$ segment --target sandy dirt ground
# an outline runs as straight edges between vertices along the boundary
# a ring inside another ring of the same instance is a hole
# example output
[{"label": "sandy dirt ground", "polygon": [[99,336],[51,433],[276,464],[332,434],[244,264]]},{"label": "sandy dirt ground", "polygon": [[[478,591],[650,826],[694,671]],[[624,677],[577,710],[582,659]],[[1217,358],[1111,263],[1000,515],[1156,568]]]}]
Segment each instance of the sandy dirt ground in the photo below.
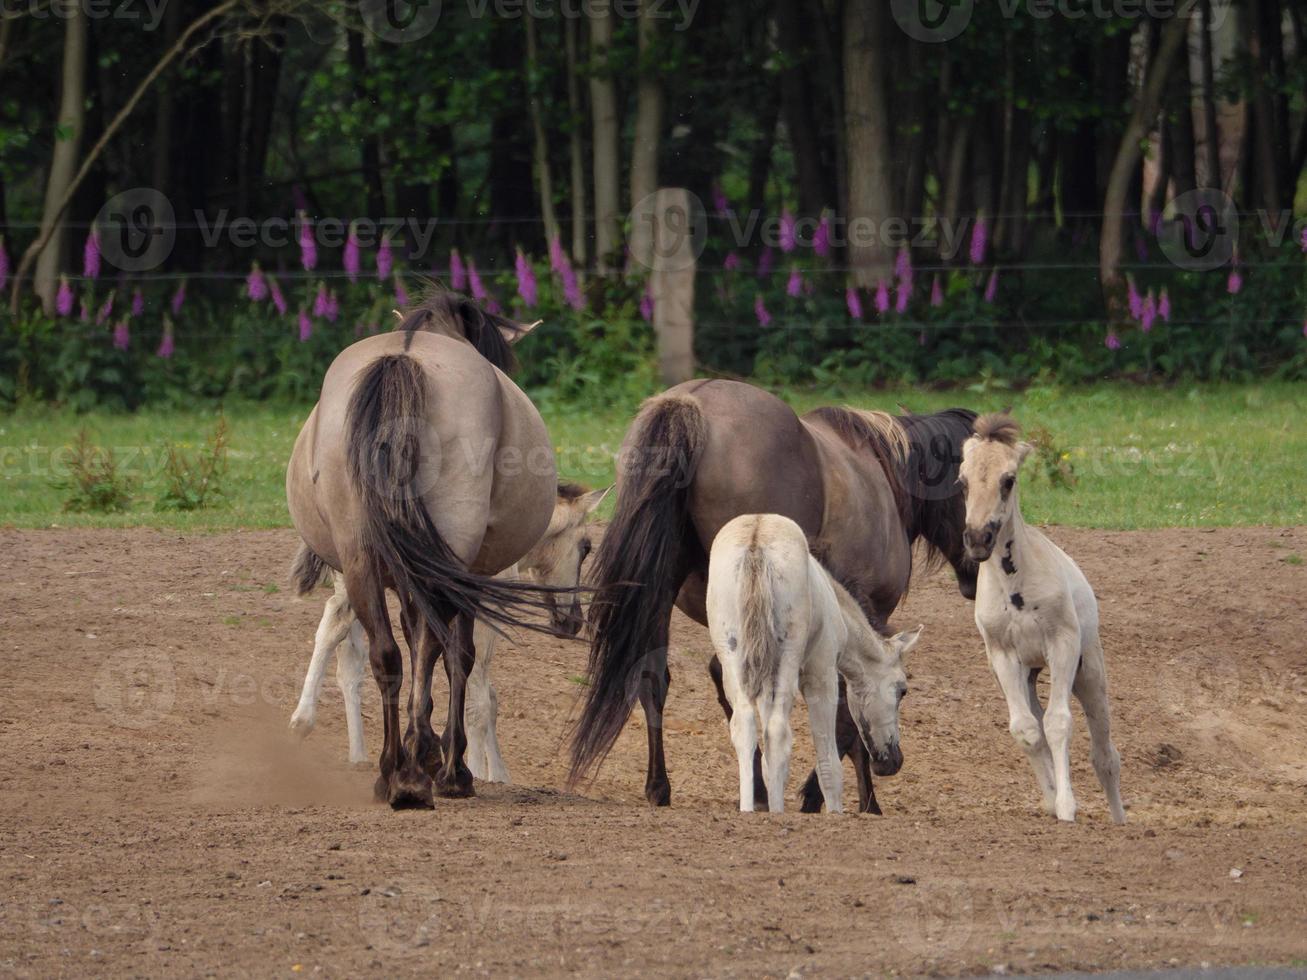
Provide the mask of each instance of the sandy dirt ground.
[{"label": "sandy dirt ground", "polygon": [[[1073,764],[1081,821],[1069,827],[1044,816],[965,602],[943,575],[918,581],[893,625],[926,624],[903,710],[904,771],[877,784],[885,816],[736,813],[734,755],[706,673],[707,633],[677,616],[666,727],[673,807],[654,811],[643,801],[644,722],[634,718],[596,781],[575,795],[564,791],[567,726],[576,708],[586,649],[579,643],[529,636],[496,657],[501,739],[514,785],[479,785],[475,800],[438,800],[435,811],[395,813],[371,800],[373,768],[348,766],[341,700],[329,676],[315,733],[301,744],[286,732],[325,593],[301,601],[284,584],[295,541],[291,531],[186,536],[152,531],[0,531],[0,975],[316,975],[401,974],[750,976],[930,974],[1307,962],[1307,566],[1307,528],[1107,533],[1054,528],[1051,535],[1081,561],[1100,598],[1128,825],[1113,826],[1088,762],[1087,734],[1077,708]],[[803,709],[797,708],[793,790],[812,760]],[[369,748],[380,746],[378,697],[370,681],[364,699]]]}]

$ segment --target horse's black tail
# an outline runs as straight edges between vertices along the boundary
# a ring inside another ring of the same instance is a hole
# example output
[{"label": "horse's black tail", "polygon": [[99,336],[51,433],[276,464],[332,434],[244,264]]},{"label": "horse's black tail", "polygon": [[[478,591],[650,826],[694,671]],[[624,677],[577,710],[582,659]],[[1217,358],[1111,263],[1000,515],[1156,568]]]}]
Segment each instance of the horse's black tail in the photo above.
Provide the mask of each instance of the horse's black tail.
[{"label": "horse's black tail", "polygon": [[570,780],[578,780],[607,754],[628,718],[637,697],[652,639],[666,634],[666,624],[686,569],[689,526],[688,496],[697,458],[705,440],[706,424],[697,402],[682,396],[661,396],[648,401],[634,423],[635,437],[623,453],[621,478],[615,512],[598,550],[592,575],[596,593],[589,611],[592,639],[586,700],[573,736]]},{"label": "horse's black tail", "polygon": [[305,544],[302,543],[291,568],[291,579],[298,595],[305,596],[319,585],[327,581],[329,571],[325,562]]},{"label": "horse's black tail", "polygon": [[520,627],[553,633],[548,627],[524,618],[525,613],[547,609],[542,593],[548,588],[503,580],[471,572],[446,543],[431,518],[423,498],[423,440],[430,437],[426,420],[427,382],[419,363],[408,355],[382,355],[361,371],[348,407],[346,456],[349,475],[362,501],[361,545],[384,584],[390,585],[442,641],[451,639],[447,623],[455,613],[478,617],[495,627]]}]

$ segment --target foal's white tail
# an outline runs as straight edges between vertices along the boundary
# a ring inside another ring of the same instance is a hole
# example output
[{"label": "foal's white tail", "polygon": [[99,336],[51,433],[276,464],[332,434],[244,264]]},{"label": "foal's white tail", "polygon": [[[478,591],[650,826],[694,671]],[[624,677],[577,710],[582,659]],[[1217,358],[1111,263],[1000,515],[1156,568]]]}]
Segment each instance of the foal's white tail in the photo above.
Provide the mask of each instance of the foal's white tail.
[{"label": "foal's white tail", "polygon": [[737,575],[740,588],[741,636],[741,679],[746,695],[756,703],[766,690],[774,690],[780,660],[779,639],[775,615],[774,595],[777,585],[773,567],[764,548],[754,542],[742,555]]}]

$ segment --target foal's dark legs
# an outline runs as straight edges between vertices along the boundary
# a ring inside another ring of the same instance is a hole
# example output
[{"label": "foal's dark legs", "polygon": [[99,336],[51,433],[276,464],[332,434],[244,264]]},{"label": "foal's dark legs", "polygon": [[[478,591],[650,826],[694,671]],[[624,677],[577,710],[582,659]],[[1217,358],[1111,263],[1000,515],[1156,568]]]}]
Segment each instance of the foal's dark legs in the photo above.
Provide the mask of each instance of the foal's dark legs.
[{"label": "foal's dark legs", "polygon": [[466,681],[474,662],[475,653],[473,639],[474,617],[458,614],[452,623],[453,639],[445,651],[444,662],[449,685],[449,711],[444,737],[444,754],[443,765],[436,777],[436,787],[439,795],[447,797],[469,797],[474,795],[473,777],[464,760],[467,741],[464,720]]},{"label": "foal's dark legs", "polygon": [[647,775],[645,793],[647,801],[655,806],[670,806],[670,784],[665,763],[663,739],[663,716],[670,679],[670,673],[667,663],[667,629],[665,625],[659,636],[653,638],[654,645],[646,655],[640,683],[640,699],[645,715],[648,742]]},{"label": "foal's dark legs", "polygon": [[[761,749],[755,749],[753,762],[754,772],[755,809],[765,812],[769,809],[765,779],[762,769]],[[719,658],[714,655],[709,662],[709,672],[715,686],[719,703],[729,724],[733,714],[733,709],[724,691],[722,668]]]}]

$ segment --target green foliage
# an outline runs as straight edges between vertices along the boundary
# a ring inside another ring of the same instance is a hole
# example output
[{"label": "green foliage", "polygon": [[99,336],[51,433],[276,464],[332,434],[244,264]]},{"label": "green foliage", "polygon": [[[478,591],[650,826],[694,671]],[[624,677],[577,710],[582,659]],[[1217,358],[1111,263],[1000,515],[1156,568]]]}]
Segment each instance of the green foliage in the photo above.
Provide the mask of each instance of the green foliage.
[{"label": "green foliage", "polygon": [[190,456],[175,444],[169,444],[164,471],[166,486],[156,502],[156,509],[163,511],[192,511],[211,506],[224,494],[222,481],[226,474],[229,432],[225,418],[221,416],[202,450]]},{"label": "green foliage", "polygon": [[67,458],[67,478],[52,482],[52,487],[67,492],[62,508],[68,512],[105,514],[128,510],[135,483],[120,471],[112,449],[103,449],[92,443],[86,428],[81,428]]},{"label": "green foliage", "polygon": [[1063,448],[1046,425],[1037,424],[1026,427],[1024,438],[1033,448],[1024,468],[1038,480],[1052,487],[1070,488],[1076,484],[1075,469],[1070,449]]}]

